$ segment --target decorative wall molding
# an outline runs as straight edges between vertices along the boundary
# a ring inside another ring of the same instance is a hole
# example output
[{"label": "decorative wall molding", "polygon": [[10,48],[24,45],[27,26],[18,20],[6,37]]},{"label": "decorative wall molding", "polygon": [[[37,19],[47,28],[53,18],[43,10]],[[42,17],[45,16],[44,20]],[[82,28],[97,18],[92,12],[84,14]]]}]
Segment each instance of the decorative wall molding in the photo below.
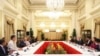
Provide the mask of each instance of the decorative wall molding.
[{"label": "decorative wall molding", "polygon": [[9,24],[13,24],[14,23],[14,19],[6,15],[5,14],[5,19]]},{"label": "decorative wall molding", "polygon": [[23,19],[25,19],[25,21],[29,21],[28,17],[22,14]]},{"label": "decorative wall molding", "polygon": [[29,5],[29,0],[22,0],[24,1],[23,4],[24,5],[28,6],[27,7],[27,10],[29,8],[30,4]]},{"label": "decorative wall molding", "polygon": [[6,1],[5,0],[1,2],[4,2],[5,6],[4,5],[4,9],[8,9],[8,10],[13,12],[14,13],[18,14],[19,11],[14,7]]},{"label": "decorative wall molding", "polygon": [[[30,5],[28,9],[39,10],[48,10],[46,6],[44,5],[38,5],[40,6],[34,5],[35,6]],[[69,5],[68,7],[68,5],[64,7],[64,10],[69,9],[74,10],[72,9],[77,9],[77,6],[73,5]]]},{"label": "decorative wall molding", "polygon": [[27,16],[26,16],[21,12],[17,10],[19,9],[17,9],[10,4],[6,1],[3,1],[5,5],[4,8],[5,15],[7,12],[7,14],[12,16],[13,18],[13,16],[17,18],[17,14],[18,16],[19,14],[24,17],[27,19],[25,20],[28,20]]},{"label": "decorative wall molding", "polygon": [[95,7],[95,8],[91,10],[90,14],[93,15],[99,12],[100,12],[100,6],[99,6]]},{"label": "decorative wall molding", "polygon": [[25,0],[23,0],[22,5],[27,9],[29,9],[30,4]]},{"label": "decorative wall molding", "polygon": [[83,15],[78,18],[79,21],[86,19],[86,14]]},{"label": "decorative wall molding", "polygon": [[4,6],[4,2],[3,4],[1,0],[0,3],[0,10],[3,10]]},{"label": "decorative wall molding", "polygon": [[95,7],[99,5],[100,4],[100,0],[93,0],[93,7]]},{"label": "decorative wall molding", "polygon": [[83,7],[84,5],[85,7],[85,0],[79,0],[79,2],[77,6],[78,9]]},{"label": "decorative wall molding", "polygon": [[94,15],[93,14],[91,18],[96,19],[100,19],[100,12],[96,13]]}]

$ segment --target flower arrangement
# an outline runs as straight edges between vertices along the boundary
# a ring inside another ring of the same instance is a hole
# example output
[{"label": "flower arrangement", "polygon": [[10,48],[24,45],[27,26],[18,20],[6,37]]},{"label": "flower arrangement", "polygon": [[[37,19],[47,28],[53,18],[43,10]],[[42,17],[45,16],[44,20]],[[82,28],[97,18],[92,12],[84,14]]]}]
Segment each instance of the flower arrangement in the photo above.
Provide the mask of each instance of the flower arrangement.
[{"label": "flower arrangement", "polygon": [[58,43],[50,43],[46,49],[45,54],[66,54],[67,53],[62,46]]}]

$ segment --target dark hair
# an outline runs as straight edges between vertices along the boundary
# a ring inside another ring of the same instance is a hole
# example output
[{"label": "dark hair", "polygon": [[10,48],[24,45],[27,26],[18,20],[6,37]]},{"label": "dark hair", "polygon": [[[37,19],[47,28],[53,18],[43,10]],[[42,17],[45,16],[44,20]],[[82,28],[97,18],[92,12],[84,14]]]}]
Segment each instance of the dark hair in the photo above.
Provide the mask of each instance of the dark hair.
[{"label": "dark hair", "polygon": [[2,44],[6,41],[4,39],[0,39],[0,44]]},{"label": "dark hair", "polygon": [[15,35],[11,35],[11,39],[15,38]]}]

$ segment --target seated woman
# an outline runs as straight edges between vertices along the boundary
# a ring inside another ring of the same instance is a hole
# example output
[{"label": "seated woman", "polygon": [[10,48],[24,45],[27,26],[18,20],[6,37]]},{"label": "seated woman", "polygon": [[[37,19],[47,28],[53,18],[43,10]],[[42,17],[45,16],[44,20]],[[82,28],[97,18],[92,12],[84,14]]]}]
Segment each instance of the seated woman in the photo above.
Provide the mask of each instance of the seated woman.
[{"label": "seated woman", "polygon": [[95,40],[98,38],[94,37],[93,41],[90,46],[92,48],[96,49],[97,45],[97,41]]},{"label": "seated woman", "polygon": [[25,37],[24,40],[24,44],[25,42],[26,46],[30,45],[30,43],[28,37]]}]

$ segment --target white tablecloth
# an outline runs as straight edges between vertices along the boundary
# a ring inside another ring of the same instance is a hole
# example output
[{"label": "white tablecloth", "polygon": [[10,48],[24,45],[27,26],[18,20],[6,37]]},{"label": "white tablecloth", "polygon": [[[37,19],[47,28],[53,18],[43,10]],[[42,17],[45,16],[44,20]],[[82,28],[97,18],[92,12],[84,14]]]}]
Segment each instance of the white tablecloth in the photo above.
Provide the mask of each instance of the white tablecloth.
[{"label": "white tablecloth", "polygon": [[[86,48],[82,49],[81,46],[76,45],[69,42],[61,41],[62,42],[68,45],[82,53],[83,54],[55,54],[57,55],[51,54],[47,54],[49,55],[43,54],[38,54],[38,55],[33,53],[37,50],[38,50],[38,48],[46,41],[41,41],[40,43],[38,42],[34,43],[29,46],[23,48],[23,50],[18,50],[12,53],[14,54],[11,55],[17,55],[14,53],[19,53],[20,55],[18,56],[52,56],[50,55],[57,56],[98,56],[99,53],[100,55],[100,52],[88,52],[88,49]],[[29,48],[28,49],[28,50],[25,49]],[[10,54],[9,56],[11,56]],[[34,47],[33,48],[33,46],[34,46]],[[26,51],[25,52],[25,50],[26,50]]]}]

